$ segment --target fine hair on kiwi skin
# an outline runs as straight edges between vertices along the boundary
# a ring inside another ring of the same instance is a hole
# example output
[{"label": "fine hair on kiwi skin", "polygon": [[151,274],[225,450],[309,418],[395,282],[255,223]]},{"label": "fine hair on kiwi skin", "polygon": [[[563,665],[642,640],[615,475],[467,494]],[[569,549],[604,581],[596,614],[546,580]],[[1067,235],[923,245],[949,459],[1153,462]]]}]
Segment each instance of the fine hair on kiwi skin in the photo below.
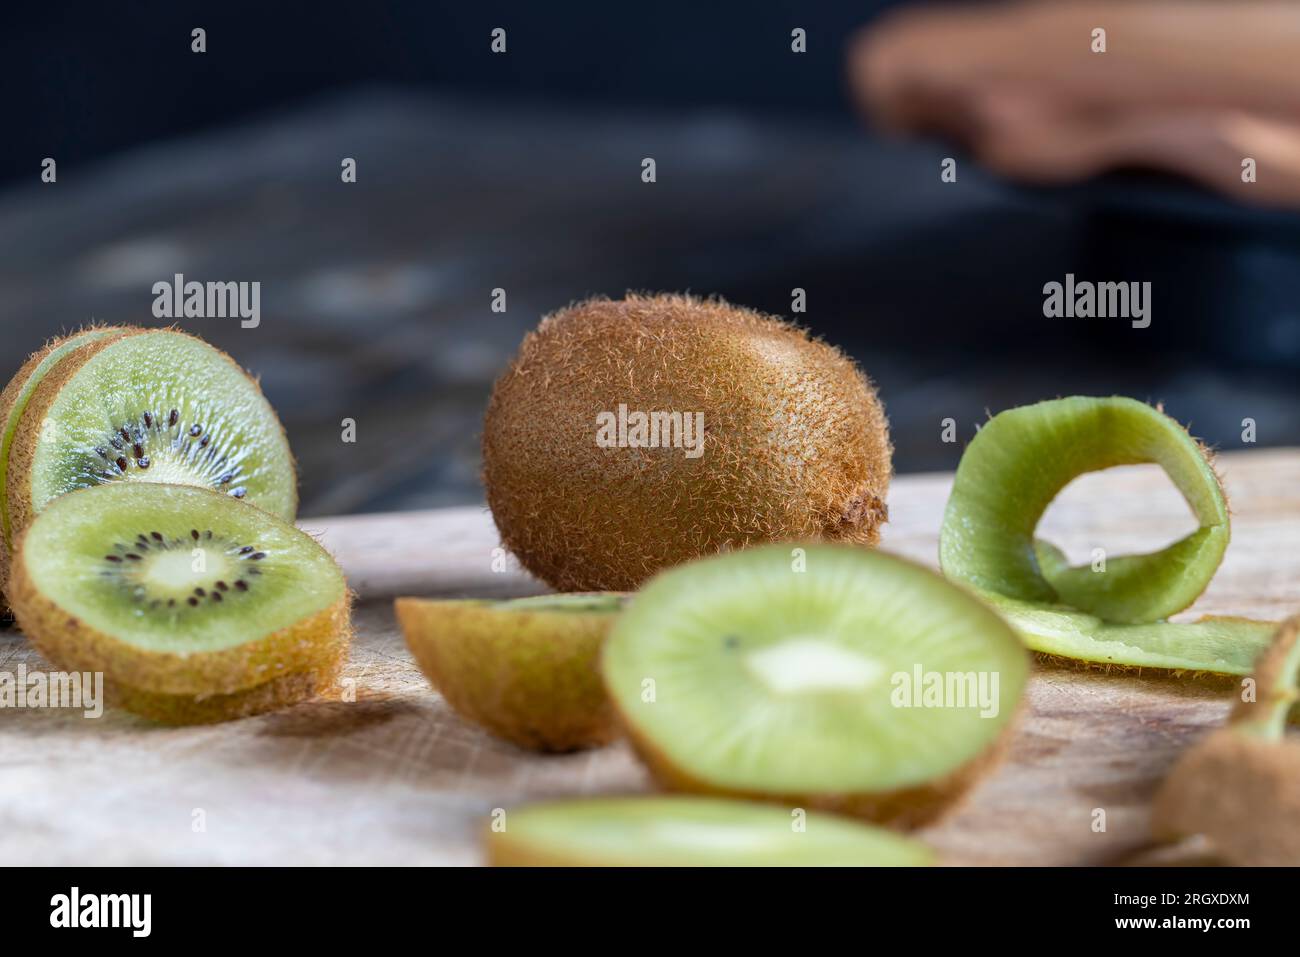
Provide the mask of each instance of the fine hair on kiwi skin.
[{"label": "fine hair on kiwi skin", "polygon": [[1300,615],[1283,622],[1267,650],[1261,656],[1254,671],[1254,697],[1241,692],[1226,724],[1183,753],[1160,787],[1152,807],[1152,830],[1156,840],[1168,841],[1199,835],[1207,839],[1221,861],[1238,866],[1300,866],[1300,742],[1285,739],[1286,724],[1300,695]]},{"label": "fine hair on kiwi skin", "polygon": [[20,536],[9,587],[12,605],[23,633],[46,658],[63,670],[102,672],[112,700],[145,717],[172,724],[225,720],[285,706],[331,687],[350,647],[350,594],[335,561],[311,537],[254,506],[208,489],[147,483],[110,483],[68,493],[51,503]]},{"label": "fine hair on kiwi skin", "polygon": [[[13,429],[6,462],[5,513],[12,540],[51,498],[76,488],[114,481],[167,482],[211,487],[248,500],[291,521],[297,506],[295,467],[282,426],[254,380],[225,353],[175,328],[108,327],[88,336],[50,366],[30,388],[21,389],[26,399]],[[80,398],[71,405],[64,395]]]},{"label": "fine hair on kiwi skin", "polygon": [[529,750],[563,752],[602,746],[619,736],[620,728],[600,677],[598,663],[603,640],[627,597],[623,593],[557,594],[502,601],[398,598],[394,607],[405,640],[423,673],[456,713],[502,739]]},{"label": "fine hair on kiwi skin", "polygon": [[[998,762],[1012,734],[1029,670],[1029,656],[1009,625],[974,596],[919,565],[885,553],[837,544],[771,545],[701,560],[663,572],[633,598],[606,640],[601,671],[632,745],[660,784],[673,791],[758,800],[851,815],[898,827],[915,828],[937,820]],[[969,700],[933,705],[894,696],[900,683],[909,685],[915,668],[925,674],[988,677],[994,706],[981,716]]]},{"label": "fine hair on kiwi skin", "polygon": [[[632,590],[661,569],[704,555],[775,541],[827,540],[874,546],[885,519],[892,453],[885,414],[872,384],[850,358],[792,323],[717,299],[670,294],[628,295],[621,300],[591,299],[556,311],[526,337],[515,359],[496,382],[485,417],[483,437],[484,486],[502,541],[527,570],[558,591]],[[682,442],[599,444],[599,429],[621,410],[703,423],[697,455],[689,458]]]}]

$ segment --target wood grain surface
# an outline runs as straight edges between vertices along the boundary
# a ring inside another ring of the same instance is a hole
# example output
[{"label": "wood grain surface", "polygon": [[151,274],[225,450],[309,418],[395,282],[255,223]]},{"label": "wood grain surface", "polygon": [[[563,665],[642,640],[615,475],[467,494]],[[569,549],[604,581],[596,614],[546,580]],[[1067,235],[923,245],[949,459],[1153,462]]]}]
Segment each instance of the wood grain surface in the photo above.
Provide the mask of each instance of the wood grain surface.
[{"label": "wood grain surface", "polygon": [[[394,625],[389,599],[393,594],[510,595],[541,590],[514,566],[500,567],[496,535],[486,511],[472,508],[306,522],[341,559],[359,596],[357,641],[337,692],[277,714],[214,726],[177,729],[156,726],[112,708],[93,721],[67,710],[0,711],[0,864],[473,864],[480,861],[476,834],[490,811],[541,798],[643,791],[650,784],[625,745],[575,755],[539,757],[493,739],[452,715],[415,668]],[[1123,861],[1147,844],[1149,797],[1177,754],[1223,718],[1233,691],[1231,685],[1038,666],[1029,686],[1027,708],[1005,760],[952,815],[922,833],[952,864],[1096,864]],[[1300,609],[1300,451],[1276,450],[1225,455],[1220,462],[1234,510],[1233,541],[1219,575],[1193,611],[1279,618]],[[1067,489],[1049,511],[1041,530],[1080,561],[1097,545],[1115,552],[1149,549],[1181,535],[1191,522],[1185,506],[1158,470],[1136,466],[1085,477]],[[946,474],[897,478],[883,547],[934,564],[940,520],[952,478]],[[14,630],[0,634],[0,671],[45,666]],[[1096,810],[1105,810],[1106,831],[1092,829]]]}]

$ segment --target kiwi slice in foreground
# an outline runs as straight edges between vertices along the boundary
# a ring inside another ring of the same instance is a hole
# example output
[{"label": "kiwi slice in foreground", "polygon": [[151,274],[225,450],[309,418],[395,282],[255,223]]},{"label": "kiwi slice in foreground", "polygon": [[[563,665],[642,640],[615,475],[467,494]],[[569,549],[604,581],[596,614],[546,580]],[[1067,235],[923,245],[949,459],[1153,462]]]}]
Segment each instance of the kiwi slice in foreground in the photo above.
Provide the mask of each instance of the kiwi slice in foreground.
[{"label": "kiwi slice in foreground", "polygon": [[5,477],[5,512],[11,542],[49,502],[68,491],[107,483],[134,482],[180,484],[212,488],[292,521],[296,511],[295,467],[280,423],[255,381],[222,352],[196,338],[174,330],[107,329],[75,338],[40,361],[20,392],[28,392],[23,402],[11,408]]},{"label": "kiwi slice in foreground", "polygon": [[489,863],[498,866],[927,866],[935,863],[935,854],[923,844],[890,831],[835,816],[725,799],[660,796],[592,799],[534,805],[507,813],[502,831],[487,829],[485,843]]},{"label": "kiwi slice in foreground", "polygon": [[1028,655],[1012,630],[983,603],[925,568],[888,554],[837,545],[773,545],[702,560],[663,573],[632,599],[607,640],[602,664],[606,685],[637,749],[668,788],[778,800],[792,806],[837,810],[911,827],[936,818],[990,763],[1017,710],[1028,671]]},{"label": "kiwi slice in foreground", "polygon": [[315,540],[275,516],[223,494],[187,486],[118,482],[72,492],[48,504],[20,538],[10,581],[10,600],[22,631],[59,669],[101,672],[125,707],[158,720],[181,723],[241,716],[306,698],[331,682],[346,654],[350,636],[350,598],[340,568]]},{"label": "kiwi slice in foreground", "polygon": [[[1191,605],[1207,586],[1223,558],[1231,534],[1227,503],[1207,451],[1174,420],[1144,403],[1121,397],[1070,397],[1008,410],[986,423],[968,447],[959,464],[940,535],[940,563],[947,577],[973,587],[1016,628],[1030,648],[1046,654],[1108,665],[1246,674],[1276,625],[1240,618],[1205,618],[1193,623],[1169,623],[1161,620]],[[1034,536],[1039,521],[1054,497],[1078,475],[1115,466],[1158,463],[1181,492],[1200,525],[1195,532],[1155,553],[1108,558],[1104,572],[1069,566],[1059,548]]]},{"label": "kiwi slice in foreground", "polygon": [[1300,697],[1296,682],[1300,666],[1300,620],[1300,616],[1284,622],[1255,667],[1255,700],[1239,700],[1226,725],[1186,752],[1176,763],[1157,794],[1152,811],[1153,831],[1159,840],[1204,834],[1226,862],[1246,866],[1300,866],[1300,743],[1283,739],[1289,714]]},{"label": "kiwi slice in foreground", "polygon": [[491,732],[522,747],[551,751],[565,751],[602,745],[618,736],[618,723],[603,686],[598,665],[602,644],[626,597],[622,593],[552,594],[508,601],[397,599],[394,607],[405,638],[422,671],[455,711]]}]

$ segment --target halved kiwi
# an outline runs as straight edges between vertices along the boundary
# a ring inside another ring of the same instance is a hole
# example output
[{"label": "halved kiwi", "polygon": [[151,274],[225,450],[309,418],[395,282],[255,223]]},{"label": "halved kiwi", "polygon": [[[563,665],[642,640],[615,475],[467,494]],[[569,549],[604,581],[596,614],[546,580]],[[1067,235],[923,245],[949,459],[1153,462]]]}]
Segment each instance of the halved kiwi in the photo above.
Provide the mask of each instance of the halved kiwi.
[{"label": "halved kiwi", "polygon": [[107,328],[76,335],[28,361],[7,411],[4,497],[6,526],[9,544],[51,500],[70,490],[119,481],[179,484],[208,487],[248,501],[291,521],[296,511],[296,481],[292,458],[280,422],[254,381],[225,354],[198,339],[177,331]]},{"label": "halved kiwi", "polygon": [[607,640],[602,663],[606,684],[634,744],[658,778],[669,788],[770,799],[796,806],[838,810],[904,825],[922,824],[936,817],[988,766],[1013,719],[1028,673],[1028,655],[1011,629],[983,603],[925,568],[896,557],[848,546],[779,544],[706,559],[663,573],[632,599]]},{"label": "halved kiwi", "polygon": [[408,645],[425,675],[459,714],[503,738],[523,747],[551,751],[564,751],[603,745],[618,735],[618,725],[601,680],[598,665],[601,646],[626,597],[619,593],[546,595],[506,601],[397,599],[396,613]]},{"label": "halved kiwi", "polygon": [[[1230,532],[1227,503],[1206,449],[1172,419],[1146,404],[1123,397],[1070,397],[1004,411],[986,423],[968,447],[959,465],[941,531],[940,562],[945,575],[972,587],[1014,626],[1030,648],[1046,654],[1109,665],[1246,674],[1276,625],[1226,616],[1191,623],[1164,623],[1162,619],[1187,607],[1203,592],[1223,558]],[[1159,463],[1183,495],[1199,523],[1197,531],[1155,553],[1109,558],[1103,572],[1069,566],[1058,547],[1033,537],[1040,519],[1055,496],[1078,475],[1119,465]]]},{"label": "halved kiwi", "polygon": [[1300,620],[1300,616],[1284,622],[1255,667],[1255,699],[1238,701],[1226,725],[1184,753],[1164,781],[1152,806],[1154,836],[1162,840],[1204,834],[1226,862],[1246,866],[1300,866],[1300,743],[1283,739],[1288,716],[1300,696],[1297,678],[1300,671]]},{"label": "halved kiwi", "polygon": [[43,654],[61,669],[100,672],[125,706],[150,718],[177,723],[241,716],[308,697],[331,682],[346,655],[350,634],[349,596],[340,568],[316,541],[277,517],[224,494],[192,487],[118,481],[70,493],[52,501],[20,536],[8,592],[21,629]]},{"label": "halved kiwi", "polygon": [[921,843],[892,832],[831,815],[722,799],[661,796],[593,799],[535,805],[507,812],[503,830],[487,829],[484,840],[490,864],[501,866],[925,866],[935,863],[934,853]]}]

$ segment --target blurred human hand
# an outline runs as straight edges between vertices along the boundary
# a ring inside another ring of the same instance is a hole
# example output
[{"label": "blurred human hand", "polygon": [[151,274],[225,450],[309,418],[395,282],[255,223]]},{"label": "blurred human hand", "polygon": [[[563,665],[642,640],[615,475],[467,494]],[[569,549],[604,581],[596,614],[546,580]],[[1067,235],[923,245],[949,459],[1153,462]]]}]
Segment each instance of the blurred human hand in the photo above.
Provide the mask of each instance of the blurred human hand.
[{"label": "blurred human hand", "polygon": [[[1071,182],[1117,167],[1147,167],[1181,174],[1246,202],[1300,208],[1300,14],[1300,4],[1271,1],[1227,4],[1185,0],[1019,2],[982,6],[908,8],[883,18],[856,37],[849,50],[849,73],[854,95],[866,114],[879,126],[900,133],[937,133],[961,142],[989,167],[1012,178],[1039,183]],[[1256,161],[1256,181],[1243,182],[1242,163],[1248,156]],[[1106,52],[1093,52],[1095,29],[1105,30]]]}]

